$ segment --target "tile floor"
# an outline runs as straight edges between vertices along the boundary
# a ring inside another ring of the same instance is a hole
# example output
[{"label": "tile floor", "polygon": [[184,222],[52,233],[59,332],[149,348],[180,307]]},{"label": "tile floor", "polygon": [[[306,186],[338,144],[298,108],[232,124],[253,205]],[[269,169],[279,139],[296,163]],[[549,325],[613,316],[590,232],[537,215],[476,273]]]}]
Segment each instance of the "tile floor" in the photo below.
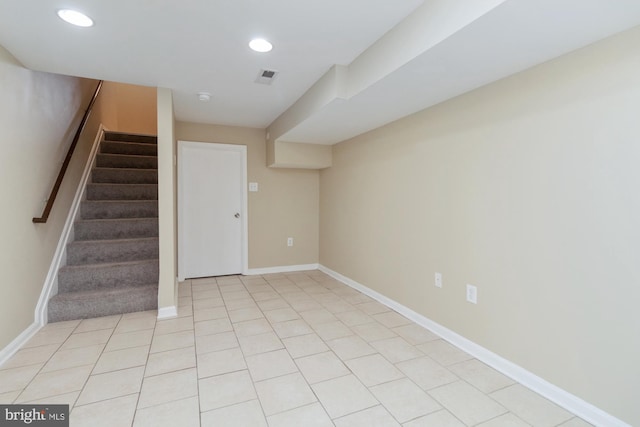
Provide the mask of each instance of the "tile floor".
[{"label": "tile floor", "polygon": [[71,426],[155,426],[249,426],[318,426],[493,427],[548,426],[577,427],[590,425],[513,381],[379,303],[317,271],[298,273],[210,278],[186,281],[179,286],[179,318],[157,321],[153,311],[47,325],[0,369],[0,403],[67,403],[71,405]]}]

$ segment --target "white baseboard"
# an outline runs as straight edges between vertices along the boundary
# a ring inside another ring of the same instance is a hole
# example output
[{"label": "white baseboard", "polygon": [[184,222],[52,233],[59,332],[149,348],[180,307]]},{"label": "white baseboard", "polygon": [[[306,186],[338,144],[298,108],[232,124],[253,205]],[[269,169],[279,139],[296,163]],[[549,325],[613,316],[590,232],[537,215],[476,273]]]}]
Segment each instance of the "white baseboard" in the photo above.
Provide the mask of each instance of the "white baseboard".
[{"label": "white baseboard", "polygon": [[318,269],[332,277],[376,300],[436,334],[481,361],[574,414],[597,427],[631,427],[631,426],[608,413],[564,390],[510,361],[473,342],[451,330],[431,320],[401,304],[353,280],[320,264]]},{"label": "white baseboard", "polygon": [[158,309],[158,314],[157,319],[160,320],[174,318],[178,316],[177,307],[175,306],[171,306],[167,307],[163,307]]},{"label": "white baseboard", "polygon": [[48,323],[47,314],[48,303],[51,297],[57,294],[57,275],[58,271],[66,262],[66,249],[68,242],[72,239],[73,225],[79,210],[80,204],[84,194],[84,190],[90,176],[91,169],[97,153],[100,141],[105,130],[102,125],[100,125],[78,186],[73,200],[55,252],[42,289],[35,311],[35,322],[41,325]]},{"label": "white baseboard", "polygon": [[295,272],[312,270],[316,270],[319,268],[319,264],[315,264],[295,265],[285,266],[269,267],[265,268],[249,269],[243,274],[247,275],[256,275],[269,274],[280,273]]},{"label": "white baseboard", "polygon": [[43,325],[35,322],[26,329],[5,347],[0,350],[0,367],[5,363],[30,339],[40,330]]}]

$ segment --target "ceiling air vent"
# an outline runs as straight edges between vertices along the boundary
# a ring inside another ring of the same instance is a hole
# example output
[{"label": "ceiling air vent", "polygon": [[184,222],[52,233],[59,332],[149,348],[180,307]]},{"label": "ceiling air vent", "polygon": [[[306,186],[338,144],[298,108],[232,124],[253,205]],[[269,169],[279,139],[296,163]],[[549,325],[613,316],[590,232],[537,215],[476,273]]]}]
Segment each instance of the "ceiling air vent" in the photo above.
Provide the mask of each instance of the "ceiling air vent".
[{"label": "ceiling air vent", "polygon": [[255,81],[257,83],[269,85],[274,81],[278,74],[278,72],[274,70],[261,69]]}]

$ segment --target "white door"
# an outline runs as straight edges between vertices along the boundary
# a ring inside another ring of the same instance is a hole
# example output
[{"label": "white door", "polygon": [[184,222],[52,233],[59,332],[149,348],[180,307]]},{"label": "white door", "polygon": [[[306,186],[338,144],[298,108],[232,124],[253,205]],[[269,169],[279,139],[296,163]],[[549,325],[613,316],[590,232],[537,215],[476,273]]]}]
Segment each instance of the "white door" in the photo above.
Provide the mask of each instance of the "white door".
[{"label": "white door", "polygon": [[242,273],[245,259],[246,213],[246,146],[182,141],[178,141],[178,272],[179,279],[216,276]]}]

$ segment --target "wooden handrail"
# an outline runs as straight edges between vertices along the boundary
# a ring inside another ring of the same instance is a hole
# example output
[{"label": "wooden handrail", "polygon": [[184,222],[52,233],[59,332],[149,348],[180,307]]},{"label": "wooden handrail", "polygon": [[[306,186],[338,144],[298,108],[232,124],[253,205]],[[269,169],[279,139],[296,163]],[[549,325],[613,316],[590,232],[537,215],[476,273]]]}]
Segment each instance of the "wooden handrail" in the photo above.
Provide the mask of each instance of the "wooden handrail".
[{"label": "wooden handrail", "polygon": [[32,219],[33,223],[46,223],[63,179],[71,159],[73,153],[88,119],[94,104],[104,81],[100,80],[95,90],[91,100],[86,110],[73,139],[51,192],[41,217],[35,217]]}]

